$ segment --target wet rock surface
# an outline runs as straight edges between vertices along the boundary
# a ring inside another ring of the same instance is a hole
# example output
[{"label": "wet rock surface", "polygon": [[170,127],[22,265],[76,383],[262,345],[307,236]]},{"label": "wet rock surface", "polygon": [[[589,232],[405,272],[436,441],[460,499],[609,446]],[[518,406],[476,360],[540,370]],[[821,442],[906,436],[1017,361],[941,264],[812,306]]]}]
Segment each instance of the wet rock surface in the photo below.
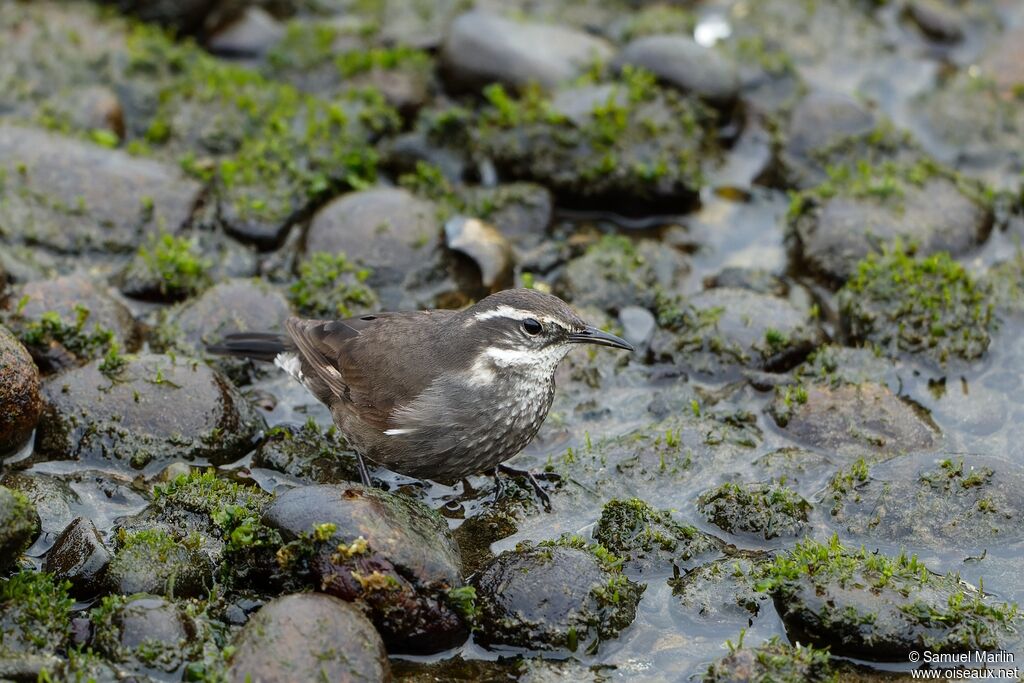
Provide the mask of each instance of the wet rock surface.
[{"label": "wet rock surface", "polygon": [[319,590],[357,604],[374,623],[392,652],[434,653],[463,642],[468,632],[449,594],[462,586],[459,550],[441,517],[413,499],[366,488],[357,484],[299,487],[282,495],[264,512],[264,524],[279,531],[285,541],[292,541],[279,555],[294,572],[304,567]]},{"label": "wet rock surface", "polygon": [[[36,451],[60,459],[100,460],[135,469],[163,464],[172,459],[207,459],[213,462],[229,462],[243,455],[251,446],[253,436],[261,426],[261,419],[243,396],[216,372],[196,361],[148,354],[124,359],[115,367],[108,361],[96,362],[57,377],[44,387],[44,416],[37,434]],[[176,403],[177,411],[166,411],[168,402]]]},{"label": "wet rock surface", "polygon": [[[933,574],[914,557],[876,555],[864,550],[846,550],[834,537],[828,544],[805,540],[789,554],[778,558],[768,572],[767,583],[791,638],[816,644],[828,643],[834,652],[868,656],[883,661],[901,659],[904,652],[915,647],[951,652],[997,648],[1010,637],[1020,617],[1015,606],[1001,604],[962,582],[958,576]],[[813,576],[799,570],[812,564],[816,568]]]},{"label": "wet rock surface", "polygon": [[556,544],[524,547],[498,556],[480,573],[475,582],[483,636],[479,641],[488,646],[515,646],[541,650],[560,649],[575,651],[579,648],[596,650],[601,641],[615,636],[635,619],[635,607],[644,588],[628,580],[581,543],[574,547]]},{"label": "wet rock surface", "polygon": [[28,352],[7,328],[0,326],[0,456],[21,447],[30,437],[41,412],[40,385],[39,371]]},{"label": "wet rock surface", "polygon": [[512,87],[521,87],[534,83],[550,88],[574,79],[593,63],[610,57],[611,49],[605,42],[583,32],[550,25],[508,19],[487,11],[477,10],[462,15],[452,22],[442,48],[441,63],[450,86],[457,90],[477,89],[495,82]]},{"label": "wet rock surface", "polygon": [[384,646],[370,622],[352,605],[331,596],[319,594],[297,594],[283,597],[264,606],[238,635],[227,673],[228,679],[234,681],[283,681],[323,679],[337,681],[391,681],[390,669]]},{"label": "wet rock surface", "polygon": [[[1014,491],[1024,475],[1020,467],[996,458],[922,455],[887,461],[868,468],[855,465],[838,473],[831,484],[832,522],[854,536],[889,540],[920,549],[960,549],[980,552],[995,544],[1017,542],[1024,534],[1024,512]],[[927,525],[919,523],[923,519],[929,520]]]},{"label": "wet rock surface", "polygon": [[123,351],[135,351],[140,344],[137,324],[128,308],[103,288],[81,276],[67,276],[50,280],[30,282],[14,290],[5,304],[4,318],[12,330],[27,347],[42,369],[50,372],[62,370],[101,357],[115,345]]},{"label": "wet rock surface", "polygon": [[[1014,2],[734,0],[693,4],[584,0],[304,2],[66,3],[0,2],[0,317],[18,341],[0,364],[0,493],[0,548],[0,679],[25,680],[407,680],[873,680],[907,677],[907,651],[1004,648],[1020,659],[1021,454],[1024,270],[1016,253],[1021,220],[1021,6]],[[439,484],[373,468],[374,492],[360,486],[351,449],[322,404],[272,364],[209,357],[204,346],[235,330],[276,331],[286,315],[333,319],[399,308],[458,308],[511,285],[558,293],[587,321],[631,341],[636,353],[576,346],[555,371],[554,403],[536,438],[509,465],[537,473],[550,513],[525,475],[484,473]],[[41,375],[46,411],[31,442],[35,414],[6,412]]]},{"label": "wet rock surface", "polygon": [[20,554],[33,542],[40,530],[40,520],[34,506],[24,494],[4,487],[0,487],[0,558],[0,569],[5,569],[16,563]]}]

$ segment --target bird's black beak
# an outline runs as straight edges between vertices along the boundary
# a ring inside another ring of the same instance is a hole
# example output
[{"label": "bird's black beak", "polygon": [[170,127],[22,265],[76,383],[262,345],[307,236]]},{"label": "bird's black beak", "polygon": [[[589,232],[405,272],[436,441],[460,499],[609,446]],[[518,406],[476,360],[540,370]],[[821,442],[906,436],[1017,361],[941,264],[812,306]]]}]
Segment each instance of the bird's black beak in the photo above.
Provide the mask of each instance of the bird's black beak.
[{"label": "bird's black beak", "polygon": [[634,347],[622,338],[588,325],[584,330],[570,334],[569,339],[570,343],[586,343],[622,349],[630,351],[634,351]]}]

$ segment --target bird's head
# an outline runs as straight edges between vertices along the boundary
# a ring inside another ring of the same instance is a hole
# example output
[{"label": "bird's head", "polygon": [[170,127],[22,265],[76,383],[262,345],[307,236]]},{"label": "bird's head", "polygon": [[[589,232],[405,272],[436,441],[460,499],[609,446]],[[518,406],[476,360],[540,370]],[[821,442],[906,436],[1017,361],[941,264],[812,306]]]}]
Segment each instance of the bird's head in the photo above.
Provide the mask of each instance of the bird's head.
[{"label": "bird's head", "polygon": [[481,350],[482,357],[495,366],[549,374],[575,344],[589,344],[612,347],[632,351],[633,347],[623,339],[587,324],[564,301],[552,295],[529,289],[513,289],[499,292],[487,297],[463,312],[466,333]]}]

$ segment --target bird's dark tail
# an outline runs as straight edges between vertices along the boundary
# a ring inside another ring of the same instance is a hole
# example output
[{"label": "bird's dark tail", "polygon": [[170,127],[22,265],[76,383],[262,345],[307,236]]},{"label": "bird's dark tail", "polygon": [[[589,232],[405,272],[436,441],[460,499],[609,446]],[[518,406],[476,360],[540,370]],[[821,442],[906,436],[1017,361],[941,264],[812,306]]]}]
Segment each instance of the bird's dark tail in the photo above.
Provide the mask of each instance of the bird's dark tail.
[{"label": "bird's dark tail", "polygon": [[220,343],[207,346],[207,351],[213,354],[253,359],[272,363],[279,353],[295,350],[295,345],[283,334],[246,332],[227,335]]}]

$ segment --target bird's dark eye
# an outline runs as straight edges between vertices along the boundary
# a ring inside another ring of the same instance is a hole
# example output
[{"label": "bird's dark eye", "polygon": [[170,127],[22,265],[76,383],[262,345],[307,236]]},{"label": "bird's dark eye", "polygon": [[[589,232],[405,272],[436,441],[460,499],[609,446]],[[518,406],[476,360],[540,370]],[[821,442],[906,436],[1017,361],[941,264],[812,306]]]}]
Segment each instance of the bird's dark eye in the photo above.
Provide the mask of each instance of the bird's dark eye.
[{"label": "bird's dark eye", "polygon": [[523,321],[522,325],[525,332],[533,337],[542,331],[542,324],[535,319],[529,318]]}]

